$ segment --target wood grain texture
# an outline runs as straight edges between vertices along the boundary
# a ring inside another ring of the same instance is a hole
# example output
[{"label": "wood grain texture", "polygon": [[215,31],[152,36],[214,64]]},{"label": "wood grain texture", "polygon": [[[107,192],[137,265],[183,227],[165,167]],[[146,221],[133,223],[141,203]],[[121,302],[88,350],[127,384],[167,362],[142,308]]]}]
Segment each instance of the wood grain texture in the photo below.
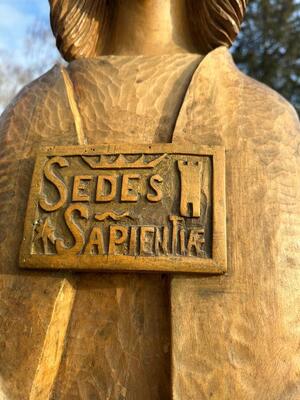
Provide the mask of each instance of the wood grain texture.
[{"label": "wood grain texture", "polygon": [[56,67],[46,75],[23,90],[18,97],[1,117],[0,126],[1,169],[0,201],[1,212],[0,217],[0,230],[1,234],[0,247],[0,347],[0,370],[2,395],[9,399],[21,399],[28,398],[41,354],[42,348],[53,310],[53,306],[61,287],[61,274],[32,273],[22,272],[18,269],[18,254],[21,241],[25,210],[32,172],[34,155],[37,147],[40,143],[56,143],[64,136],[65,143],[76,144],[72,139],[73,120],[68,110],[64,105],[66,101],[66,96],[59,68]]},{"label": "wood grain texture", "polygon": [[71,63],[68,68],[69,74],[74,86],[78,106],[83,122],[83,128],[89,144],[118,143],[149,143],[170,142],[179,110],[193,73],[200,62],[200,56],[179,54],[175,56],[134,57],[126,56],[109,56],[96,60],[78,60]]},{"label": "wood grain texture", "polygon": [[76,281],[71,279],[64,279],[55,300],[51,317],[45,337],[38,365],[36,369],[36,373],[31,388],[29,399],[32,400],[46,399],[50,398],[56,379],[57,374],[61,363],[61,359],[64,349],[70,319],[73,308],[73,304],[76,293]]},{"label": "wood grain texture", "polygon": [[[67,72],[74,88],[73,109],[70,105],[70,98],[61,69],[57,67],[24,90],[1,118],[1,182],[0,199],[3,209],[0,220],[1,230],[1,330],[0,377],[2,394],[9,399],[26,400],[40,388],[33,388],[34,379],[39,379],[39,370],[49,371],[48,357],[43,357],[43,347],[52,342],[47,339],[47,334],[58,327],[53,317],[66,275],[62,274],[21,272],[18,267],[18,253],[21,243],[25,210],[35,155],[39,145],[65,145],[78,144],[78,126],[74,118],[74,107],[78,108],[89,143],[129,142],[167,142],[171,139],[173,128],[187,88],[200,59],[196,56],[179,55],[172,58],[159,57],[149,58],[148,62],[139,57],[134,60],[130,57],[119,58],[109,57],[103,60],[72,63]],[[92,274],[79,276],[78,287],[74,308],[61,323],[61,327],[66,333],[66,351],[63,355],[63,361],[56,375],[57,362],[51,373],[56,381],[48,384],[46,397],[69,398],[89,399],[101,393],[111,397],[134,399],[140,398],[143,389],[151,399],[169,398],[170,385],[169,344],[170,337],[168,307],[169,296],[165,281],[161,276],[110,276]],[[119,386],[115,386],[115,378],[119,376]],[[68,319],[72,315],[70,326]],[[84,362],[87,358],[88,367]]]},{"label": "wood grain texture", "polygon": [[224,145],[226,150],[227,229],[228,245],[228,275],[221,277],[195,279],[184,277],[173,278],[171,289],[172,317],[172,339],[173,395],[175,400],[190,399],[296,400],[300,398],[300,361],[299,354],[300,332],[300,197],[299,122],[295,112],[286,101],[270,89],[246,77],[237,70],[225,49],[221,48],[209,54],[197,70],[189,89],[174,134],[174,141],[178,143]]},{"label": "wood grain texture", "polygon": [[99,278],[92,274],[84,274],[81,279],[70,327],[68,342],[59,373],[55,390],[52,398],[61,400],[90,399],[125,399],[138,400],[142,398],[146,400],[157,400],[170,398],[170,370],[169,366],[170,350],[168,279],[155,275],[141,276],[135,275],[103,275]]},{"label": "wood grain texture", "polygon": [[[299,379],[300,295],[299,257],[300,253],[299,123],[293,110],[279,95],[241,74],[234,66],[226,48],[219,48],[205,57],[191,80],[200,58],[189,55],[153,57],[104,57],[100,60],[82,60],[71,63],[67,71],[74,89],[73,101],[81,117],[82,128],[90,144],[105,143],[169,142],[173,139],[177,144],[226,146],[226,158],[228,246],[228,275],[221,277],[188,278],[183,276],[173,278],[171,288],[172,348],[172,395],[175,400],[222,399],[297,400],[300,395]],[[43,348],[47,342],[47,335],[55,325],[53,317],[65,278],[65,274],[21,272],[18,268],[18,251],[22,238],[23,219],[37,145],[78,144],[78,132],[61,70],[57,67],[22,92],[1,119],[0,203],[1,298],[0,331],[0,395],[6,399],[28,400],[41,364],[47,371],[48,363],[43,361]],[[169,354],[170,334],[168,307],[168,288],[165,279],[160,276],[78,274],[78,290],[72,311],[62,323],[66,333],[65,350],[56,365],[47,398],[58,399],[95,399],[105,397],[111,399],[166,399],[171,398]]]},{"label": "wood grain texture", "polygon": [[[81,399],[100,398],[105,395],[110,399],[124,398],[133,400],[148,396],[152,400],[170,397],[170,381],[169,347],[170,333],[168,306],[169,302],[168,291],[165,281],[158,275],[154,276],[114,275],[106,279],[105,275],[87,274],[81,276],[70,330],[70,339],[54,393],[54,399],[75,398]],[[199,62],[199,57],[178,55],[170,58],[162,57],[150,57],[146,60],[140,57],[106,57],[100,60],[84,60],[71,63],[68,70],[75,89],[75,96],[83,123],[83,128],[89,144],[118,143],[137,143],[168,142],[190,80]],[[170,100],[176,86],[177,97]],[[83,310],[90,310],[85,318]],[[105,288],[108,281],[109,289]],[[122,301],[118,298],[122,294]]]}]

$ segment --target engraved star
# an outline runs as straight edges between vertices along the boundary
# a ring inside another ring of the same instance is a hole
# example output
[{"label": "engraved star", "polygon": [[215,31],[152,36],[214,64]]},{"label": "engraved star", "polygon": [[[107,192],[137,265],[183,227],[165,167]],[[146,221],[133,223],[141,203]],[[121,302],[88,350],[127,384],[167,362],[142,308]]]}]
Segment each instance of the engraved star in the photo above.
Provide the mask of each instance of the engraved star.
[{"label": "engraved star", "polygon": [[43,243],[44,254],[50,254],[49,249],[49,240],[54,245],[57,238],[56,237],[54,228],[49,219],[50,218],[46,218],[44,222],[45,223],[40,223],[35,229],[37,234],[35,238],[35,240],[39,240],[41,239]]}]

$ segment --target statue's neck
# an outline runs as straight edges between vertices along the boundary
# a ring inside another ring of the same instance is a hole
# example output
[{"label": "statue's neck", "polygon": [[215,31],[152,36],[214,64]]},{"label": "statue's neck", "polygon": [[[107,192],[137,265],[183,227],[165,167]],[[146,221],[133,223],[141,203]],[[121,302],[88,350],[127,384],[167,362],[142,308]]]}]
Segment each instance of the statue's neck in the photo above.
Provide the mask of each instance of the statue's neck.
[{"label": "statue's neck", "polygon": [[118,0],[118,4],[114,18],[113,25],[114,25],[113,34],[108,39],[104,50],[105,54],[128,55],[148,55],[171,54],[182,52],[195,52],[189,32],[186,14],[181,0]]}]

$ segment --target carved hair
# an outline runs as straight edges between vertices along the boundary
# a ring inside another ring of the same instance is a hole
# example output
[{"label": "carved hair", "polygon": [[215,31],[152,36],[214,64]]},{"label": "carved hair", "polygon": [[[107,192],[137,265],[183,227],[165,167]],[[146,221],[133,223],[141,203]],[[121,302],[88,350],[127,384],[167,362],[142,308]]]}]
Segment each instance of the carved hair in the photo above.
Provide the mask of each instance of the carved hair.
[{"label": "carved hair", "polygon": [[[115,5],[118,0],[49,0],[51,11],[51,26],[57,42],[57,47],[65,59],[69,61],[79,58],[86,58],[99,56],[103,50],[106,35],[110,34],[109,29],[113,16]],[[200,53],[205,54],[211,50],[221,45],[230,46],[238,33],[244,16],[247,0],[184,0],[187,8],[187,13],[189,17],[191,30],[196,47]]]},{"label": "carved hair", "polygon": [[245,13],[248,0],[185,0],[191,26],[191,29],[196,46],[202,54],[205,54],[217,47],[222,45],[230,47],[239,32],[242,21]]}]

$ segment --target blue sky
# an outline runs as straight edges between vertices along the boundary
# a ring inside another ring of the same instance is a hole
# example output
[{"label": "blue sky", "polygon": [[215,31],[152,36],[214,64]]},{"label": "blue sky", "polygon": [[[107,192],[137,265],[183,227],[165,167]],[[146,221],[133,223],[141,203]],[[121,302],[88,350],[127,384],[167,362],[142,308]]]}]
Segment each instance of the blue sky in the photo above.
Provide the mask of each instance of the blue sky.
[{"label": "blue sky", "polygon": [[0,0],[0,49],[10,51],[12,49],[16,50],[22,46],[22,41],[23,41],[29,26],[34,23],[35,20],[40,19],[48,20],[49,16],[49,6],[47,0]]}]

